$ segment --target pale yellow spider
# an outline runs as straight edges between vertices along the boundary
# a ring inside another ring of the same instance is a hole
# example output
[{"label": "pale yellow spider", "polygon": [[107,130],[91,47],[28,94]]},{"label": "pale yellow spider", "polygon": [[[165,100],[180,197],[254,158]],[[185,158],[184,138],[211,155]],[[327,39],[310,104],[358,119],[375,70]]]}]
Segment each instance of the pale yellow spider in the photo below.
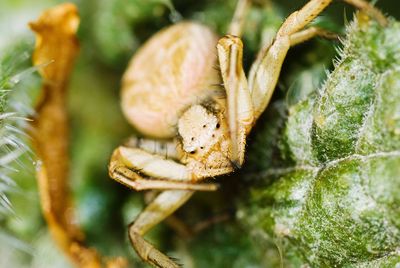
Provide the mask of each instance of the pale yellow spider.
[{"label": "pale yellow spider", "polygon": [[[114,152],[109,166],[110,176],[119,182],[136,190],[158,189],[163,190],[140,214],[129,228],[129,236],[135,250],[142,259],[158,267],[179,267],[176,263],[143,239],[143,235],[161,221],[170,215],[187,201],[196,190],[211,191],[218,189],[214,183],[199,183],[208,178],[228,173],[241,166],[244,160],[246,138],[258,118],[266,108],[276,85],[284,59],[290,47],[324,32],[314,27],[302,29],[330,4],[332,0],[311,0],[305,6],[288,17],[278,31],[274,40],[262,48],[251,68],[247,80],[242,67],[243,46],[240,37],[246,11],[249,7],[249,0],[239,0],[228,34],[218,40],[217,35],[207,27],[194,22],[182,22],[166,28],[155,35],[141,47],[133,58],[123,78],[122,99],[122,107],[126,117],[143,134],[156,139],[143,139],[133,138],[124,146],[118,147]],[[366,2],[359,0],[345,0],[375,16],[379,20],[381,15]],[[222,78],[223,88],[217,89],[211,85],[221,84]],[[219,71],[213,67],[219,62]]]}]

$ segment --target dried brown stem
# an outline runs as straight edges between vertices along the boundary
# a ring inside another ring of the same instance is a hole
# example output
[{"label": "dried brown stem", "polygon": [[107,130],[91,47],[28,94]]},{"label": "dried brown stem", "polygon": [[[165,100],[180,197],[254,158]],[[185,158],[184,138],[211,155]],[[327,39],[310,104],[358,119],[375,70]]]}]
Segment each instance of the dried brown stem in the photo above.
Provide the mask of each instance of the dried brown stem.
[{"label": "dried brown stem", "polygon": [[[69,134],[68,117],[66,105],[68,80],[73,67],[74,62],[79,50],[79,45],[76,37],[79,21],[77,9],[73,4],[65,3],[44,11],[37,21],[29,24],[30,28],[36,33],[36,44],[33,56],[33,64],[39,67],[39,71],[43,79],[42,92],[42,97],[36,109],[36,115],[32,124],[32,134],[34,146],[41,163],[37,173],[42,209],[53,238],[76,266],[95,268],[103,266],[101,259],[95,250],[85,246],[83,233],[76,224],[68,183],[69,171],[69,161],[68,146]],[[118,259],[104,265],[110,267],[123,267],[124,260]]]}]

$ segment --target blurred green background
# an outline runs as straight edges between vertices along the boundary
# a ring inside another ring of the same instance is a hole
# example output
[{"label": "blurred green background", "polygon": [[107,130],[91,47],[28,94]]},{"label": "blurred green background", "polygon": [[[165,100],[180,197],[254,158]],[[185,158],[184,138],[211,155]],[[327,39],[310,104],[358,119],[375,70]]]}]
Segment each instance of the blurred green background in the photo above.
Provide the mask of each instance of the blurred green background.
[{"label": "blurred green background", "polygon": [[[131,248],[126,235],[126,227],[144,207],[143,194],[130,191],[108,178],[107,166],[112,150],[135,132],[126,122],[121,113],[119,105],[119,94],[120,80],[128,61],[136,49],[155,32],[181,18],[196,20],[210,26],[222,36],[232,15],[235,1],[187,0],[174,1],[162,0],[85,0],[72,2],[77,4],[81,17],[79,35],[81,50],[70,84],[69,100],[71,133],[71,182],[80,222],[87,234],[88,243],[106,255],[121,255],[127,257],[132,267],[144,267]],[[279,258],[278,252],[273,256],[255,250],[256,245],[250,239],[243,227],[235,221],[236,202],[240,200],[240,191],[246,185],[240,180],[253,165],[259,166],[259,156],[266,152],[257,152],[256,147],[254,152],[249,151],[245,169],[241,173],[221,178],[222,189],[216,193],[197,193],[176,215],[190,225],[221,215],[231,215],[230,220],[212,226],[188,241],[180,237],[168,226],[161,224],[146,237],[163,251],[178,258],[188,267],[261,267],[272,258]],[[17,170],[12,177],[18,184],[8,194],[14,211],[0,218],[0,267],[71,267],[68,262],[55,246],[48,233],[40,212],[34,172],[35,158],[34,153],[28,152],[15,164]],[[299,86],[304,88],[300,92],[310,92],[316,89],[325,77],[325,69],[330,69],[339,42],[323,40],[318,38],[290,50],[274,98],[291,103],[303,98],[291,89]],[[15,71],[20,72],[29,67],[29,57],[18,58],[30,51],[34,41],[33,34],[28,31],[27,23],[37,18],[42,10],[62,2],[46,0],[1,0],[0,5],[0,59],[14,52],[16,60],[9,64],[21,65]],[[268,40],[286,16],[303,5],[305,1],[268,1],[258,0],[250,12],[244,36],[245,52],[245,65],[249,67],[262,39]],[[352,17],[354,9],[336,0],[316,21],[317,25],[342,34],[343,27]],[[14,88],[9,101],[15,103],[24,102],[25,107],[33,106],[39,86],[38,75],[34,72],[23,76],[22,82]],[[399,2],[392,0],[382,0],[376,4],[387,14],[400,17]],[[280,113],[272,108],[269,114]],[[29,137],[24,140],[29,145]]]}]

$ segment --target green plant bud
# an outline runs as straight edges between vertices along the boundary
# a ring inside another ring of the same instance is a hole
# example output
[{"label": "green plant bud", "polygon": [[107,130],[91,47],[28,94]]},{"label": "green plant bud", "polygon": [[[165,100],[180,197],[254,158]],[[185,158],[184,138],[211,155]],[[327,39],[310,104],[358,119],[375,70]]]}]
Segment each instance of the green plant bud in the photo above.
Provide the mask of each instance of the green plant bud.
[{"label": "green plant bud", "polygon": [[287,155],[286,166],[271,166],[260,175],[238,213],[238,217],[260,243],[261,250],[271,251],[271,244],[277,246],[276,255],[283,257],[278,261],[286,267],[298,267],[302,264],[314,267],[397,267],[400,263],[400,98],[400,23],[392,19],[386,28],[373,21],[366,19],[352,22],[348,28],[343,48],[333,70],[320,90],[288,108],[288,114],[280,139],[275,146],[281,150],[281,155]]}]

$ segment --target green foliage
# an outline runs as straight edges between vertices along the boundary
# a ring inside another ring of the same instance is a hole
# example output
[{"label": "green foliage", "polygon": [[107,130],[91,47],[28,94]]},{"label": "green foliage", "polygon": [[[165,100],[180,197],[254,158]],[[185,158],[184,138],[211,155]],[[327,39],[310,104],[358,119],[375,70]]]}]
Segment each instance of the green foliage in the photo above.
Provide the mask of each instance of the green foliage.
[{"label": "green foliage", "polygon": [[[191,262],[196,264],[196,267],[230,267],[234,268],[251,267],[260,267],[260,262],[261,254],[253,249],[253,244],[247,235],[237,235],[244,231],[235,224],[231,223],[225,223],[214,227],[210,228],[197,236],[189,244],[189,250],[186,255],[180,258],[183,260],[191,259]],[[187,260],[185,264],[190,264]]]},{"label": "green foliage", "polygon": [[133,50],[137,49],[140,44],[140,37],[144,32],[147,37],[149,35],[143,31],[148,31],[150,27],[142,28],[143,25],[153,25],[168,12],[168,5],[163,0],[151,0],[153,1],[139,0],[130,1],[124,0],[104,0],[100,1],[96,1],[97,10],[93,15],[93,9],[94,3],[91,1],[83,4],[83,13],[87,12],[91,20],[90,29],[84,29],[91,33],[93,38],[93,45],[97,48],[98,58],[107,64],[123,67],[130,57]]},{"label": "green foliage", "polygon": [[[400,262],[399,246],[400,242],[400,150],[400,46],[400,23],[391,19],[388,27],[384,28],[373,21],[352,22],[348,28],[343,48],[332,72],[320,90],[293,105],[289,105],[287,118],[280,119],[286,122],[275,145],[280,153],[280,166],[274,165],[258,177],[239,213],[239,219],[260,239],[276,244],[283,256],[285,267],[298,267],[299,262],[314,267],[393,267]],[[259,162],[267,162],[274,158],[272,153]],[[271,247],[260,247],[264,250],[271,251]],[[263,142],[271,143],[269,138]]]}]

